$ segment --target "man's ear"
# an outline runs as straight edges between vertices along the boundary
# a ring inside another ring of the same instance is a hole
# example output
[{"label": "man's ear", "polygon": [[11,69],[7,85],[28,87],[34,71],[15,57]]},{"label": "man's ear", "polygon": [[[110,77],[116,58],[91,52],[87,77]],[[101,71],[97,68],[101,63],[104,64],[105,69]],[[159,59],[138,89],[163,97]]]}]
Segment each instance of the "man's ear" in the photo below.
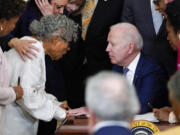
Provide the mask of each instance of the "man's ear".
[{"label": "man's ear", "polygon": [[128,50],[128,54],[132,54],[134,51],[135,47],[135,43],[134,42],[130,42]]}]

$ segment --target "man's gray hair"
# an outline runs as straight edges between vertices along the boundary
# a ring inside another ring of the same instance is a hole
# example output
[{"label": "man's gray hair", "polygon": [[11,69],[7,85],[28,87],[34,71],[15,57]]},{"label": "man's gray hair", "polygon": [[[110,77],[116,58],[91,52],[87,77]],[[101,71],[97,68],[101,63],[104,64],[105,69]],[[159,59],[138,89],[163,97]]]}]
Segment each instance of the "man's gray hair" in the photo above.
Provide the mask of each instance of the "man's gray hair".
[{"label": "man's gray hair", "polygon": [[77,37],[77,34],[78,26],[75,22],[63,15],[51,15],[49,16],[45,16],[40,19],[40,21],[35,20],[31,23],[29,28],[33,35],[37,36],[40,40],[51,39],[54,35],[58,35],[60,40],[61,39],[62,39],[68,42],[72,40],[76,41]]},{"label": "man's gray hair", "polygon": [[124,37],[125,44],[127,44],[131,42],[134,42],[136,46],[137,49],[140,50],[143,48],[143,41],[142,37],[137,28],[133,25],[129,23],[120,23],[113,25],[109,28],[112,29],[117,29],[121,30],[121,33],[118,34],[122,34]]},{"label": "man's gray hair", "polygon": [[178,100],[180,101],[180,71],[177,71],[170,79],[168,83],[168,87],[169,91],[171,91],[172,92],[174,97]]},{"label": "man's gray hair", "polygon": [[118,120],[126,121],[131,120],[134,115],[138,113],[139,109],[139,103],[134,87],[121,75],[117,73],[108,71],[103,71],[91,77],[87,80],[86,91],[86,102],[87,106],[91,109],[99,120],[104,120],[102,121],[111,120],[120,121]]}]

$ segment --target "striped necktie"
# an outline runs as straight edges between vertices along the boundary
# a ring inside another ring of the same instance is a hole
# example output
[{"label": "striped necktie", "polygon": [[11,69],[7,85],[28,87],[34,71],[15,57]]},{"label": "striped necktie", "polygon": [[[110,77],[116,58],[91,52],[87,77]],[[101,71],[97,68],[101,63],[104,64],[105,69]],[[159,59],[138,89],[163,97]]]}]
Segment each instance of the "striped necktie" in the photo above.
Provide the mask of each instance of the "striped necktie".
[{"label": "striped necktie", "polygon": [[82,36],[83,40],[85,40],[88,27],[89,24],[93,15],[94,10],[95,6],[95,1],[93,0],[87,0],[85,5],[82,11]]}]

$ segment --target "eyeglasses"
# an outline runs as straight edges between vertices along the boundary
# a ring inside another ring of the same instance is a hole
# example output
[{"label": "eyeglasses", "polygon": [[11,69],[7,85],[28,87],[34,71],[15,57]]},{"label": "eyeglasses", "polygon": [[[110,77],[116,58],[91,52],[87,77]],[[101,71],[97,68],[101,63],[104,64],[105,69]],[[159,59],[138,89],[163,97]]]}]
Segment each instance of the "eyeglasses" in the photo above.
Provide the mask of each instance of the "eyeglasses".
[{"label": "eyeglasses", "polygon": [[162,0],[153,0],[153,2],[155,5],[159,5],[159,2]]}]

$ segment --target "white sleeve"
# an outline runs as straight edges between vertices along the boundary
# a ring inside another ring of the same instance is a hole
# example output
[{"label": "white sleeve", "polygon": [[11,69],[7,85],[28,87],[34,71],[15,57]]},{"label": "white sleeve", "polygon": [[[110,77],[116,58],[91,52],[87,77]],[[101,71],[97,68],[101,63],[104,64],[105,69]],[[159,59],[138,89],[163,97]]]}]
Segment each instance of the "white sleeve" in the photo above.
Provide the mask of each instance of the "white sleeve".
[{"label": "white sleeve", "polygon": [[4,87],[0,87],[0,105],[6,105],[11,103],[15,101],[16,97],[16,95],[13,89],[14,88],[9,87],[5,88]]},{"label": "white sleeve", "polygon": [[177,122],[175,114],[172,112],[170,112],[169,117],[169,123],[176,123]]}]

